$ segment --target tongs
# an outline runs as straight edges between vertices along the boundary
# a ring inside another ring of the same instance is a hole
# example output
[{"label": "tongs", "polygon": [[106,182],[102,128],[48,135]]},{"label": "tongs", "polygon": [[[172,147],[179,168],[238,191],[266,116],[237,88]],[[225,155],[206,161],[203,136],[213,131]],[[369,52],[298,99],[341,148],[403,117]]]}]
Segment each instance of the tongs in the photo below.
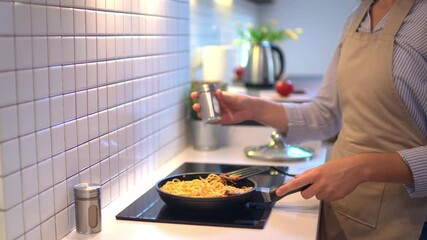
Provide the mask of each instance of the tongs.
[{"label": "tongs", "polygon": [[293,177],[295,177],[295,175],[294,174],[290,174],[276,167],[272,166],[252,166],[225,173],[219,174],[221,175],[219,176],[229,181],[233,182],[253,176],[268,171],[273,170],[285,175]]}]

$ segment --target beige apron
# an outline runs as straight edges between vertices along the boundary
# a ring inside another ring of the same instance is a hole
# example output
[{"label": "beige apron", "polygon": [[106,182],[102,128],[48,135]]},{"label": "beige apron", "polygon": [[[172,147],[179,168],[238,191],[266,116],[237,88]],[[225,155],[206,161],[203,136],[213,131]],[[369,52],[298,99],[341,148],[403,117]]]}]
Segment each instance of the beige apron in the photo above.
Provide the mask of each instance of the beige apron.
[{"label": "beige apron", "polygon": [[[394,37],[413,4],[414,0],[397,0],[389,14],[387,21],[383,29],[378,33],[369,33],[357,32],[358,27],[369,8],[373,0],[368,0],[363,2],[357,11],[355,20],[344,38],[337,73],[337,84],[340,106],[342,113],[342,129],[332,151],[331,160],[362,153],[394,152],[404,149],[427,145],[427,141],[413,121],[395,89],[392,77],[392,62]],[[374,183],[370,182],[359,185],[354,192],[341,200],[330,202],[323,202],[319,237],[325,239],[419,239],[427,208],[427,198],[421,198],[411,199],[402,184]]]}]

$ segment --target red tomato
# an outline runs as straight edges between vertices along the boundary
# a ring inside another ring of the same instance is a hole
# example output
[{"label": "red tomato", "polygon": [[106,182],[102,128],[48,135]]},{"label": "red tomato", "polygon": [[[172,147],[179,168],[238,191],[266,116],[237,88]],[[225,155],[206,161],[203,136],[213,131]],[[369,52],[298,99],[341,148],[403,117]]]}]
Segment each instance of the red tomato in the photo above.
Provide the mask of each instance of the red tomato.
[{"label": "red tomato", "polygon": [[245,70],[243,67],[239,66],[235,68],[234,71],[238,79],[242,79],[244,74],[244,70]]},{"label": "red tomato", "polygon": [[287,96],[292,93],[294,89],[293,84],[290,80],[278,80],[275,84],[275,90],[282,96]]}]

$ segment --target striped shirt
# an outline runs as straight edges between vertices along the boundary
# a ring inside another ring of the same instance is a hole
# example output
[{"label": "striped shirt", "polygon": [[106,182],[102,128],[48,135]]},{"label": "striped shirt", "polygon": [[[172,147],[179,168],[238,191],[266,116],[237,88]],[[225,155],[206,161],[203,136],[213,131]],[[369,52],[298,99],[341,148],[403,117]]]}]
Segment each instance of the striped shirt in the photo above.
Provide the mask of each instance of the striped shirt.
[{"label": "striped shirt", "polygon": [[[427,0],[417,0],[405,19],[395,37],[392,68],[392,74],[395,87],[408,111],[422,134],[427,138]],[[340,53],[340,44],[336,49],[331,62],[325,74],[320,88],[316,97],[312,102],[298,105],[286,103],[285,108],[288,113],[289,127],[286,137],[286,141],[291,144],[314,139],[325,139],[336,135],[341,127],[341,114],[338,103],[338,97],[336,85],[336,74]],[[422,197],[427,196],[427,145],[403,150],[398,152],[410,168],[414,178],[414,185],[405,185],[411,197]],[[361,32],[378,32],[382,30],[387,20],[388,13],[372,31],[369,10],[357,30]],[[348,28],[354,19],[352,14],[348,19],[344,29]]]}]

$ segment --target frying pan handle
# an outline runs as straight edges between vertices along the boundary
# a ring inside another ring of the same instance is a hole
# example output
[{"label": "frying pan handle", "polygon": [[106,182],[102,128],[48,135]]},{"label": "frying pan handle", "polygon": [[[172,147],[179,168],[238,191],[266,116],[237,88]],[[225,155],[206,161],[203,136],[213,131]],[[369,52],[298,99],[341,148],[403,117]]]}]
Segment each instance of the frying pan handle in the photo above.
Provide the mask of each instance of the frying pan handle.
[{"label": "frying pan handle", "polygon": [[297,192],[303,191],[312,185],[310,184],[308,184],[304,186],[293,190],[281,196],[277,196],[276,194],[276,190],[279,188],[277,187],[270,188],[269,194],[270,196],[271,202],[275,202],[283,198],[284,197]]}]

